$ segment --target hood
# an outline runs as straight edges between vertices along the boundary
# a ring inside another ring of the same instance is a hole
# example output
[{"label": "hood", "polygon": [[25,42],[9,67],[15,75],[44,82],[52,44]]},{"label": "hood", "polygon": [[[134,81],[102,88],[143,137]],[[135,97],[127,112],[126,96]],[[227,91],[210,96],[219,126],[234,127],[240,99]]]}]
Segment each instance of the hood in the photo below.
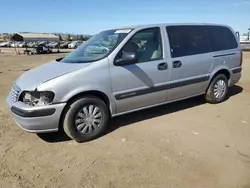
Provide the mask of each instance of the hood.
[{"label": "hood", "polygon": [[16,82],[16,85],[20,87],[22,91],[23,90],[35,90],[36,88],[37,87],[43,83],[52,79],[63,75],[74,71],[87,66],[91,63],[78,63],[80,64],[72,63],[65,63],[54,61],[51,62],[46,64],[44,64],[24,73]]}]

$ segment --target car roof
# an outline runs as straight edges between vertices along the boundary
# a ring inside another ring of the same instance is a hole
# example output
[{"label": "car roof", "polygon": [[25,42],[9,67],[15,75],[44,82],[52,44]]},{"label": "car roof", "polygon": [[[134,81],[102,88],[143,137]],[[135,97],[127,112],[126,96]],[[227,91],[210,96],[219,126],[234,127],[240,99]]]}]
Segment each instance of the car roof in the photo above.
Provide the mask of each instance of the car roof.
[{"label": "car roof", "polygon": [[117,28],[114,28],[118,30],[133,29],[140,29],[154,27],[159,27],[176,26],[184,26],[193,25],[197,26],[201,25],[200,26],[204,25],[211,26],[216,26],[229,27],[226,25],[221,24],[207,23],[160,23],[156,24],[151,24],[139,25],[129,26]]}]

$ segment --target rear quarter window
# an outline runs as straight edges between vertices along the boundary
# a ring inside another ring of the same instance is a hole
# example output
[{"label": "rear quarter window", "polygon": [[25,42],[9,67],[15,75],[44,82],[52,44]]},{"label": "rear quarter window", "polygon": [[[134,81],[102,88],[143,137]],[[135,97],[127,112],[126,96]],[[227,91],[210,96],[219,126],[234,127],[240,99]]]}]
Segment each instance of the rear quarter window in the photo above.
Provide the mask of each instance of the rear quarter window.
[{"label": "rear quarter window", "polygon": [[210,41],[212,51],[220,51],[233,49],[238,48],[238,44],[236,40],[235,36],[231,30],[229,28],[220,26],[204,26],[204,29],[206,32]]}]

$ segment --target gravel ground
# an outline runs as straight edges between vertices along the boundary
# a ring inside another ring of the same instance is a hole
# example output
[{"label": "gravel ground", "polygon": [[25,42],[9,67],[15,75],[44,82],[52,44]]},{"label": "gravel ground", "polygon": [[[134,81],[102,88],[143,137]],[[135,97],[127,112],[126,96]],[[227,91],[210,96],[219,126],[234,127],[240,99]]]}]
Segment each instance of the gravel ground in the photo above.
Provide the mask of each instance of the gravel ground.
[{"label": "gravel ground", "polygon": [[125,188],[140,188],[144,187],[161,188],[173,187],[184,188],[250,188],[250,52],[244,53],[243,76],[238,84],[230,89],[230,96],[228,100],[218,105],[213,105],[205,103],[202,97],[195,98],[115,118],[111,121],[109,130],[105,136],[90,142],[79,144],[62,134],[55,133],[38,135],[24,132],[11,120],[5,100],[15,80],[24,72],[43,63],[65,55],[66,54],[35,55],[37,56],[14,55],[12,50],[4,49],[7,53],[0,53],[0,175],[0,188],[14,187],[27,188],[31,187],[52,188],[84,187]]}]

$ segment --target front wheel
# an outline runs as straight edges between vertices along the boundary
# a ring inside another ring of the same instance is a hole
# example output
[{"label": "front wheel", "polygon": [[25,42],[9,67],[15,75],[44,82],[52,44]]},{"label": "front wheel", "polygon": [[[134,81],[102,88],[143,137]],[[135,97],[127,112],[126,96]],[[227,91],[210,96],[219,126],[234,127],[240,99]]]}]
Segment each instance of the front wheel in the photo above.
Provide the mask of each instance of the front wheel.
[{"label": "front wheel", "polygon": [[215,76],[211,82],[208,89],[207,90],[206,95],[205,93],[205,98],[207,102],[214,104],[222,102],[225,100],[228,93],[228,79],[224,74],[220,74],[216,76]]},{"label": "front wheel", "polygon": [[109,112],[108,108],[104,102],[98,98],[93,96],[85,96],[87,97],[80,98],[76,100],[69,105],[66,110],[66,113],[64,117],[63,126],[65,133],[71,138],[77,141],[78,142],[84,142],[92,140],[100,136],[105,130],[107,126],[109,118]]}]

